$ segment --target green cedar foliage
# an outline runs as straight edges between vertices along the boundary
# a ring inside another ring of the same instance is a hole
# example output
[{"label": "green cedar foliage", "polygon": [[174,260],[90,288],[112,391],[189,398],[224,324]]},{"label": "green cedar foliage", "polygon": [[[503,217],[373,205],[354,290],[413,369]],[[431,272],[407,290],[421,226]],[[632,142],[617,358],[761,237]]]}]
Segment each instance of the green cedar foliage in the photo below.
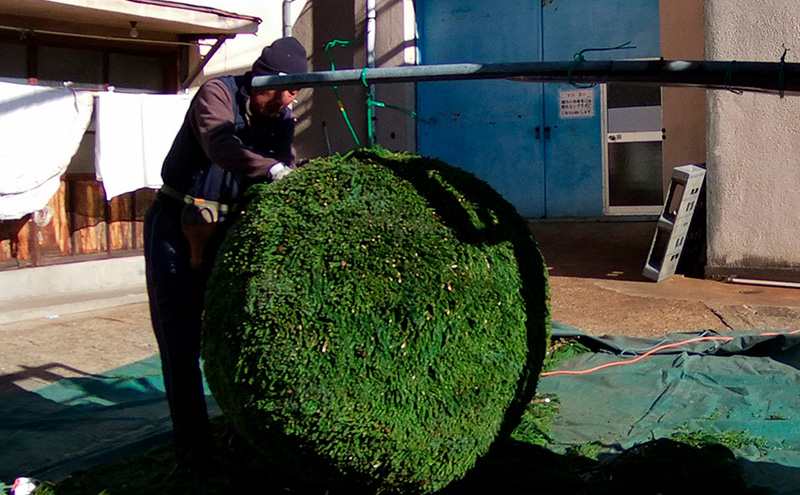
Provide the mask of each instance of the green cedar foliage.
[{"label": "green cedar foliage", "polygon": [[302,478],[380,493],[432,493],[465,474],[499,437],[509,437],[533,395],[544,356],[549,327],[548,288],[544,261],[525,223],[512,206],[486,184],[470,174],[436,160],[373,149],[313,161],[281,181],[252,187],[248,192],[250,203],[231,229],[221,249],[206,294],[203,354],[208,384],[230,422],[269,460]]}]

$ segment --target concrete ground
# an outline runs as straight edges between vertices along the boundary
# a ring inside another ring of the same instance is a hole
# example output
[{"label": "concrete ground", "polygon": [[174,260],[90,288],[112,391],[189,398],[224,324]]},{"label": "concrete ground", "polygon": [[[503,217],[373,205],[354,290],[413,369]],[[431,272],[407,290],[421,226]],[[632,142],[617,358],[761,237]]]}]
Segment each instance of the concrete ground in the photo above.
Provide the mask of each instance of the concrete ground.
[{"label": "concrete ground", "polygon": [[[644,337],[655,337],[679,331],[718,330],[800,330],[800,289],[725,283],[676,275],[657,283],[644,278],[641,273],[647,258],[655,227],[655,222],[614,222],[542,221],[532,223],[531,228],[546,259],[550,274],[553,319],[595,335],[611,334]],[[158,350],[151,330],[143,284],[114,289],[0,301],[0,394],[19,389],[31,390],[65,378],[100,373],[153,355]]]},{"label": "concrete ground", "polygon": [[730,283],[675,275],[656,283],[642,275],[656,228],[655,222],[532,222],[531,228],[549,267],[553,318],[588,333],[598,335],[609,334],[642,337],[660,336],[671,332],[709,330],[800,330],[800,289]]}]

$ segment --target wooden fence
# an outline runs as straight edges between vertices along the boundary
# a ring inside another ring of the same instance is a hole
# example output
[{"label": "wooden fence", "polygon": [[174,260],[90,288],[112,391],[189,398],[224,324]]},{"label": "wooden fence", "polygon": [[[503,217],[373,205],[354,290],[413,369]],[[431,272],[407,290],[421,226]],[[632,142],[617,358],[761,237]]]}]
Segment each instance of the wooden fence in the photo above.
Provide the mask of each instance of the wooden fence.
[{"label": "wooden fence", "polygon": [[155,198],[155,190],[144,189],[118,196],[109,201],[106,200],[102,184],[95,179],[93,174],[68,174],[62,177],[60,189],[48,204],[47,209],[53,214],[38,212],[18,220],[0,221],[0,270],[118,256],[141,254],[143,247],[143,225],[145,213]]}]

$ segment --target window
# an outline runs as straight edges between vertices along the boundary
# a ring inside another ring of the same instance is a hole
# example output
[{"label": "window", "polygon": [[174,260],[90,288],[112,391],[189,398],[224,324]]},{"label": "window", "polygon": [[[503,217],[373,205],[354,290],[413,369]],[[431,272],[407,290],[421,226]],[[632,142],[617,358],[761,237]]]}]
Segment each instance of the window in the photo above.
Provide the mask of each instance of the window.
[{"label": "window", "polygon": [[662,162],[662,142],[663,138],[661,104],[661,88],[656,86],[622,83],[607,84],[606,92],[607,114],[606,129],[607,165],[606,207],[611,214],[652,213],[663,203]]},{"label": "window", "polygon": [[23,79],[27,77],[27,49],[25,45],[21,44],[4,43],[0,45],[0,72],[0,77],[19,78]]},{"label": "window", "polygon": [[138,49],[133,47],[93,42],[82,43],[53,37],[36,40],[36,44],[21,41],[12,37],[0,38],[0,77],[16,79],[37,79],[40,84],[59,85],[64,81],[72,81],[79,87],[91,89],[103,89],[108,85],[113,86],[118,90],[128,90],[148,92],[176,92],[178,88],[178,68],[179,49],[175,47]]},{"label": "window", "polygon": [[110,53],[109,58],[109,84],[119,88],[134,89],[146,91],[160,92],[164,90],[165,62],[163,57],[148,55],[141,55],[121,53]]},{"label": "window", "polygon": [[103,53],[96,50],[69,48],[48,46],[42,46],[38,48],[37,67],[37,76],[40,82],[49,82],[58,83],[69,80],[73,82],[101,86],[104,82],[104,66]]}]

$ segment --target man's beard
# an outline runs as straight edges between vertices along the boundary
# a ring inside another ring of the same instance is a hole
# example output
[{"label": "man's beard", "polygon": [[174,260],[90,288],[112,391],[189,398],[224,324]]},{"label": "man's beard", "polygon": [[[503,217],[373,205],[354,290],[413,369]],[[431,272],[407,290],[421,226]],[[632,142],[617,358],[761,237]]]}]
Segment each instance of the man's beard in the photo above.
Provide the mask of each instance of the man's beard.
[{"label": "man's beard", "polygon": [[281,105],[255,104],[252,99],[250,102],[250,109],[253,114],[262,117],[273,118],[281,116],[282,107]]}]

